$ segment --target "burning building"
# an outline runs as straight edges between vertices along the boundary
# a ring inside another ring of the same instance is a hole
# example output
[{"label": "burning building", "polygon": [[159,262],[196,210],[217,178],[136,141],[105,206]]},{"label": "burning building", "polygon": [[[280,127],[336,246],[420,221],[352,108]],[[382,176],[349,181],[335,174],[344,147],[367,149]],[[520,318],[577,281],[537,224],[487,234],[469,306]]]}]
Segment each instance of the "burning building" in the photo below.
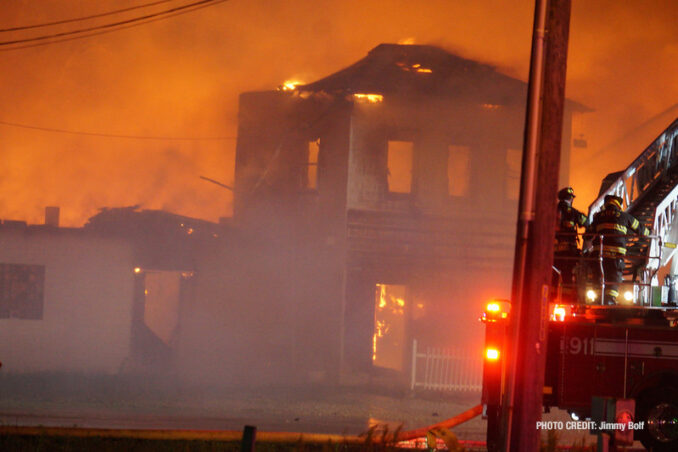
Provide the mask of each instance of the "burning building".
[{"label": "burning building", "polygon": [[[115,353],[188,380],[207,380],[216,383],[339,381],[341,377],[385,375],[400,383],[411,373],[413,340],[433,346],[470,346],[480,342],[481,329],[475,321],[484,301],[492,296],[509,297],[520,171],[526,84],[484,65],[431,46],[382,44],[350,67],[310,84],[285,84],[277,90],[241,94],[232,222],[219,225],[157,211],[139,211],[135,208],[102,209],[77,235],[77,246],[91,247],[87,240],[100,240],[126,284],[103,278],[100,283],[124,287],[123,302],[105,304],[121,307],[118,343],[128,344]],[[59,256],[81,256],[69,235],[48,231],[50,248],[34,260],[18,258],[38,242],[32,235],[21,243],[10,230],[0,235],[23,244],[16,255],[6,254],[2,262],[34,267],[1,268],[42,282],[44,266]],[[568,101],[565,115],[561,181],[567,181],[572,117],[585,108]],[[51,318],[51,307],[71,302],[45,282],[45,318]],[[60,283],[78,285],[69,275],[57,278]]]},{"label": "burning building", "polygon": [[[352,66],[310,84],[290,82],[273,91],[243,93],[240,98],[239,125],[235,170],[234,225],[251,236],[259,255],[258,280],[248,297],[262,317],[260,335],[278,359],[314,375],[337,376],[342,372],[361,373],[383,368],[404,376],[410,364],[412,339],[432,344],[466,344],[479,337],[480,329],[471,327],[486,297],[509,295],[520,174],[526,83],[497,72],[493,67],[456,56],[434,46],[381,44]],[[572,115],[584,108],[568,101],[565,117],[561,180],[567,182]],[[260,290],[274,281],[276,289]],[[205,302],[198,289],[196,301]],[[223,293],[234,293],[231,285]]]}]

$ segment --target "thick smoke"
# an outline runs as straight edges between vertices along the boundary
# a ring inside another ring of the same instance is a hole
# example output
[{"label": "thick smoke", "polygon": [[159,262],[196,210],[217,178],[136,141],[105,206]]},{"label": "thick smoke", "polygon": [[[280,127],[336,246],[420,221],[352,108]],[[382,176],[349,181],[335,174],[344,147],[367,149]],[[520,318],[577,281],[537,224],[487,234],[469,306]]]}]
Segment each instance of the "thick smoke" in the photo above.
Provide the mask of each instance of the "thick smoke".
[{"label": "thick smoke", "polygon": [[[356,62],[379,43],[411,42],[436,45],[460,56],[496,66],[501,72],[526,81],[529,67],[533,2],[509,0],[452,1],[448,0],[231,0],[221,4],[165,20],[90,38],[19,50],[0,51],[0,192],[0,218],[42,223],[44,206],[60,205],[62,226],[82,226],[100,207],[136,205],[214,221],[232,213],[232,192],[200,179],[201,175],[233,185],[239,93],[273,89],[290,79],[312,82]],[[191,298],[199,301],[182,314],[182,341],[177,352],[177,377],[201,375],[202,383],[254,385],[294,381],[302,370],[311,381],[325,379],[322,342],[340,336],[326,326],[328,319],[339,318],[323,293],[340,293],[345,284],[343,271],[324,272],[328,265],[316,265],[337,256],[335,237],[294,246],[293,232],[277,225],[268,242],[249,231],[229,231],[223,240],[207,244],[196,264],[200,282]],[[678,115],[678,84],[674,83],[678,67],[678,3],[671,0],[626,1],[573,1],[566,96],[592,109],[575,120],[574,136],[586,141],[586,147],[572,147],[570,182],[577,192],[576,206],[583,211],[594,198],[603,175],[623,168]],[[478,301],[509,294],[509,271],[502,275],[483,274],[478,283],[463,272],[450,273],[447,287],[429,287],[412,297],[446,309],[427,314],[447,322],[446,328],[429,332],[435,340],[461,339],[479,342]],[[200,424],[197,428],[236,428],[255,421],[262,430],[273,428],[261,422],[265,415],[252,410],[262,398],[256,393],[243,403],[204,389],[179,393],[171,386],[166,400],[179,400],[152,413],[178,413],[205,419],[214,413],[220,424]],[[145,3],[141,0],[87,2],[72,0],[14,0],[1,3],[0,29],[88,15]],[[95,400],[109,396],[113,407],[125,406],[115,391],[95,385],[74,388],[69,376],[61,384],[37,384],[37,407],[65,388]],[[29,32],[0,33],[0,42],[77,28],[77,23]],[[131,381],[129,399],[151,399],[159,390],[150,382]],[[65,130],[148,137],[139,139],[71,134],[10,126],[2,122]],[[78,261],[61,269],[78,272],[83,285],[102,276]],[[305,387],[293,396],[284,392],[281,408],[307,399],[309,388]],[[381,416],[369,399],[351,403],[365,407],[365,418]],[[297,414],[279,429],[305,429]],[[415,427],[440,421],[440,417],[419,419]],[[222,419],[246,412],[248,421]],[[475,257],[463,255],[458,258],[460,267]],[[292,356],[290,350],[311,350],[307,355]],[[156,139],[152,137],[206,138],[191,140]],[[325,414],[315,402],[309,412]],[[284,418],[267,407],[269,417]],[[338,417],[333,404],[327,416]],[[303,322],[311,324],[310,328],[294,329]],[[63,354],[78,349],[68,344]],[[347,343],[365,339],[348,336]],[[91,24],[109,23],[104,17]],[[311,363],[299,370],[295,363]],[[444,413],[436,407],[427,413]]]},{"label": "thick smoke", "polygon": [[[379,43],[413,38],[417,43],[438,45],[461,55],[493,64],[511,75],[526,79],[529,59],[532,12],[531,2],[495,1],[472,2],[340,1],[233,1],[151,24],[86,39],[2,53],[3,69],[0,73],[2,121],[63,129],[146,136],[207,137],[234,137],[237,129],[237,95],[243,91],[272,89],[291,77],[312,81],[354,62]],[[3,159],[0,187],[6,195],[0,202],[0,217],[40,222],[44,205],[62,205],[62,223],[79,226],[101,206],[141,205],[214,220],[231,212],[232,193],[199,179],[200,174],[232,184],[235,143],[233,139],[188,141],[123,139],[63,134],[0,125],[0,137]],[[585,136],[588,147],[574,149],[571,183],[578,189],[581,208],[591,201],[603,175],[624,166],[640,149],[609,144],[678,101],[678,85],[672,82],[678,63],[678,42],[675,31],[678,6],[672,1],[628,2],[573,2],[567,96],[595,110],[583,116],[575,131]],[[133,1],[88,3],[56,0],[36,2],[25,0],[4,4],[1,28],[81,16],[137,4]],[[79,24],[68,24],[50,29],[0,34],[2,41],[73,28]],[[661,120],[639,132],[641,148],[657,135],[665,124]]]}]

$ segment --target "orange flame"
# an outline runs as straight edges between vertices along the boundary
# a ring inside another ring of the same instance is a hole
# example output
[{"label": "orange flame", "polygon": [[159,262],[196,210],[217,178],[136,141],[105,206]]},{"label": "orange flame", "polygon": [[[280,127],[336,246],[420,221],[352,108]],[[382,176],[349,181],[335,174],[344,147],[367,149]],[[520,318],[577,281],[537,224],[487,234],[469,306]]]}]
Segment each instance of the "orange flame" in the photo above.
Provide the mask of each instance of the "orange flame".
[{"label": "orange flame", "polygon": [[377,94],[366,94],[360,93],[358,94],[354,94],[353,97],[358,101],[360,101],[370,103],[378,103],[383,101],[383,95]]},{"label": "orange flame", "polygon": [[295,90],[298,85],[302,85],[305,83],[304,82],[297,80],[286,80],[279,88],[280,90],[285,91],[291,91]]},{"label": "orange flame", "polygon": [[415,38],[411,37],[407,37],[409,38],[403,38],[398,41],[398,44],[403,45],[414,45],[415,43]]},{"label": "orange flame", "polygon": [[[376,309],[377,309],[377,313],[385,311],[392,315],[400,316],[404,315],[405,300],[403,298],[390,294],[388,290],[388,285],[384,284],[377,284],[379,292],[379,297]],[[377,352],[378,338],[382,338],[387,334],[388,334],[391,327],[386,319],[381,320],[377,318],[375,321],[375,331],[373,337],[373,353],[372,357],[373,361],[377,359]]]}]

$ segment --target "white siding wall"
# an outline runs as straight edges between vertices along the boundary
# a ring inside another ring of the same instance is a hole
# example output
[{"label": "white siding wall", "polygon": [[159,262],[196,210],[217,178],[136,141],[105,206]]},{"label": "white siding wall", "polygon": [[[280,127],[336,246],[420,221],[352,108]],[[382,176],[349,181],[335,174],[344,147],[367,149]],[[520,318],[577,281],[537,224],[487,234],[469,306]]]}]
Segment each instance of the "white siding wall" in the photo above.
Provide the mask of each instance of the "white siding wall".
[{"label": "white siding wall", "polygon": [[131,248],[126,242],[90,236],[76,231],[22,231],[0,230],[0,263],[45,265],[44,307],[42,320],[0,319],[0,359],[3,373],[52,372],[75,372],[103,374],[113,374],[118,372],[125,359],[129,356],[133,297],[133,265]]}]

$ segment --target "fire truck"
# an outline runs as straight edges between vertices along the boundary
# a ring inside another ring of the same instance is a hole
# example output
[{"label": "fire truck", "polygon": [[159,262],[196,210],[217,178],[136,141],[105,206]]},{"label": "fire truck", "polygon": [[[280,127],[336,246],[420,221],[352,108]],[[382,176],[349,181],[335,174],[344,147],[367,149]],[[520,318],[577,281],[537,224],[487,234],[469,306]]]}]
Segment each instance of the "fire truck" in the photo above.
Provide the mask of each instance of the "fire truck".
[{"label": "fire truck", "polygon": [[[589,208],[589,218],[602,208],[604,197],[609,194],[620,196],[624,201],[624,209],[634,216],[652,232],[650,238],[631,238],[628,248],[621,294],[615,306],[602,305],[604,282],[595,285],[580,272],[577,290],[571,291],[572,298],[563,297],[557,289],[550,305],[543,405],[546,411],[553,407],[567,410],[575,421],[580,420],[593,433],[609,435],[614,445],[627,445],[638,439],[650,451],[678,451],[678,312],[674,276],[677,265],[670,265],[676,251],[674,243],[678,237],[678,218],[678,118],[623,171],[610,174],[604,179],[599,196]],[[493,301],[488,304],[482,318],[486,326],[486,352],[484,368],[482,401],[488,424],[488,450],[498,450],[500,404],[504,390],[506,339],[511,316],[509,301]],[[582,269],[599,263],[592,258]],[[629,423],[635,428],[618,428]]]},{"label": "fire truck", "polygon": [[[592,434],[602,421],[614,424],[633,422],[639,427],[609,432],[616,437],[617,444],[631,444],[634,438],[641,441],[649,451],[678,451],[678,309],[671,307],[611,306],[553,303],[549,325],[543,404],[546,411],[553,407],[567,410],[574,420],[593,420]],[[502,394],[501,379],[502,357],[506,346],[505,337],[510,316],[508,302],[492,301],[484,314],[486,325],[486,354],[483,387],[483,402],[488,420],[488,445],[491,437],[497,438],[499,426],[499,408]],[[607,409],[607,416],[601,412],[611,400],[614,406]]]}]

